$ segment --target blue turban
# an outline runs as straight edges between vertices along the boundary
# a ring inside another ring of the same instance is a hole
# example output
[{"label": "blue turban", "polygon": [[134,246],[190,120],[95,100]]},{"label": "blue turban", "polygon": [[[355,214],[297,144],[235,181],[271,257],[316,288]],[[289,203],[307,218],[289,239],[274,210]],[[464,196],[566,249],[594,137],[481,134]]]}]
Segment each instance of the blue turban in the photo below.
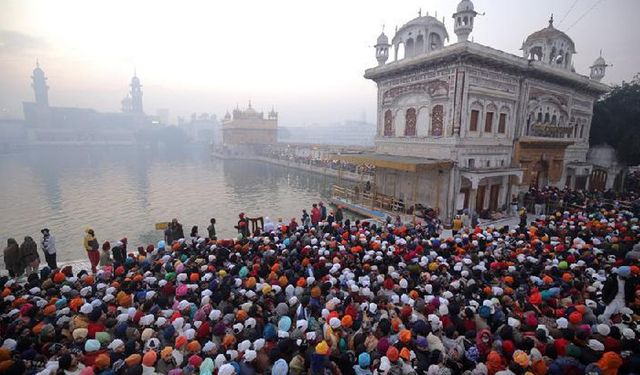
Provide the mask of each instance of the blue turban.
[{"label": "blue turban", "polygon": [[364,352],[358,356],[358,365],[362,368],[366,368],[370,366],[371,360],[370,356],[368,353]]}]

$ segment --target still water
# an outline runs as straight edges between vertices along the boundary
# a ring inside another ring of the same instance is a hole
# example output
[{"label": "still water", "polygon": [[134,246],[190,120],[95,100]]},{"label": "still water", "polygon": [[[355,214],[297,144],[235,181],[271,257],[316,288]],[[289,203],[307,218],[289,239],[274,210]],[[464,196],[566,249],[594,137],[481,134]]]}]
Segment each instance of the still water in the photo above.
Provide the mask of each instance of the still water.
[{"label": "still water", "polygon": [[15,237],[20,244],[27,234],[40,243],[42,228],[48,227],[56,239],[59,260],[73,260],[86,257],[82,244],[84,229],[89,226],[93,228],[99,241],[108,240],[114,242],[126,236],[129,241],[129,248],[155,242],[162,238],[162,233],[154,230],[154,223],[178,218],[187,236],[193,225],[198,225],[200,234],[205,236],[210,217],[215,217],[217,221],[216,229],[219,237],[229,237],[237,235],[234,227],[238,213],[245,212],[249,217],[268,216],[274,219],[283,218],[287,223],[293,216],[300,220],[302,208],[310,208],[312,203],[327,199],[330,193],[331,178],[263,163],[211,158],[206,147],[190,146],[184,149],[137,149],[133,147],[102,148],[72,147],[50,147],[0,154],[0,238],[3,249],[8,237]]}]

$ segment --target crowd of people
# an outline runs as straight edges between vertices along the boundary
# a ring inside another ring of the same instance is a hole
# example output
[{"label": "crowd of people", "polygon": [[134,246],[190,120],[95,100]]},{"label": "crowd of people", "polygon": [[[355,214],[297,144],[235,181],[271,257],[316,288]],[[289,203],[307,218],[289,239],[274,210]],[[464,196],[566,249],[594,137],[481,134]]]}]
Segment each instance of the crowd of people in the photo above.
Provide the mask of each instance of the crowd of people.
[{"label": "crowd of people", "polygon": [[[15,275],[0,277],[0,374],[95,374],[308,375],[333,374],[379,375],[512,374],[640,374],[640,282],[640,224],[637,214],[592,202],[586,206],[548,212],[516,227],[470,227],[456,221],[456,233],[443,239],[420,223],[352,221],[338,217],[316,204],[301,225],[269,222],[258,236],[243,229],[244,215],[239,215],[237,239],[222,240],[198,235],[197,230],[187,239],[174,225],[169,232],[171,243],[162,241],[129,251],[122,240],[112,248],[103,242],[97,265],[88,270],[31,265],[25,282],[16,281]],[[84,248],[95,249],[95,236],[88,230]],[[15,240],[6,247],[13,253],[21,251]]]},{"label": "crowd of people", "polygon": [[279,160],[283,160],[290,161],[302,164],[310,165],[322,168],[326,168],[367,175],[373,175],[375,171],[375,166],[367,164],[357,164],[341,160],[311,155],[302,155],[298,154],[293,150],[284,150],[280,148],[272,149],[267,148],[260,154],[263,156]]}]

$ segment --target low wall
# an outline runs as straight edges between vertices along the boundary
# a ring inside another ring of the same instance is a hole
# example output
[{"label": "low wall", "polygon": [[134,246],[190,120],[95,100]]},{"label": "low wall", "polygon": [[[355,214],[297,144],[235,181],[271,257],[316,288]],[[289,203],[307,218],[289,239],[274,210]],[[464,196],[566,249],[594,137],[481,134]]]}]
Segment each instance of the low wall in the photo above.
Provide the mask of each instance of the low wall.
[{"label": "low wall", "polygon": [[285,167],[292,168],[314,173],[318,173],[337,178],[358,182],[364,182],[368,181],[373,182],[372,176],[362,175],[348,171],[343,171],[332,169],[333,168],[322,167],[286,160],[280,160],[262,156],[246,155],[226,155],[214,152],[212,155],[221,159],[234,160],[247,160],[264,162]]}]

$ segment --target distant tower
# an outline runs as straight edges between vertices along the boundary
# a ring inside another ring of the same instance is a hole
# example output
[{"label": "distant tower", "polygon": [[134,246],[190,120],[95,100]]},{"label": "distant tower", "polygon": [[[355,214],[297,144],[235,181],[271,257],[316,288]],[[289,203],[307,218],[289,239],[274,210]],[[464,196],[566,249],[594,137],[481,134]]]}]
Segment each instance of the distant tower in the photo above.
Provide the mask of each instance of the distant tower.
[{"label": "distant tower", "polygon": [[140,113],[140,114],[144,113],[143,109],[142,98],[143,93],[142,92],[142,86],[138,77],[134,71],[134,75],[131,81],[130,85],[131,89],[130,93],[131,99],[131,112],[136,113]]},{"label": "distant tower", "polygon": [[34,91],[35,95],[35,101],[38,106],[47,107],[49,106],[48,99],[48,92],[47,79],[43,71],[39,66],[39,62],[36,60],[36,67],[33,71],[32,80],[32,87]]},{"label": "distant tower", "polygon": [[454,22],[454,31],[458,38],[458,42],[467,41],[469,36],[473,29],[473,24],[475,16],[478,14],[474,9],[474,6],[471,0],[461,0],[457,7],[457,12],[453,14]]},{"label": "distant tower", "polygon": [[268,114],[268,119],[273,120],[277,120],[278,116],[278,114],[275,110],[273,106],[270,112]]},{"label": "distant tower", "polygon": [[593,64],[590,68],[590,78],[599,82],[604,78],[606,72],[606,68],[612,65],[608,65],[605,60],[602,56],[602,50],[600,50],[600,56],[595,60]]},{"label": "distant tower", "polygon": [[379,66],[384,65],[388,59],[389,55],[389,48],[392,46],[389,44],[388,37],[384,33],[384,25],[383,30],[379,37],[377,38],[377,42],[375,46],[376,52],[376,58],[378,62]]}]

